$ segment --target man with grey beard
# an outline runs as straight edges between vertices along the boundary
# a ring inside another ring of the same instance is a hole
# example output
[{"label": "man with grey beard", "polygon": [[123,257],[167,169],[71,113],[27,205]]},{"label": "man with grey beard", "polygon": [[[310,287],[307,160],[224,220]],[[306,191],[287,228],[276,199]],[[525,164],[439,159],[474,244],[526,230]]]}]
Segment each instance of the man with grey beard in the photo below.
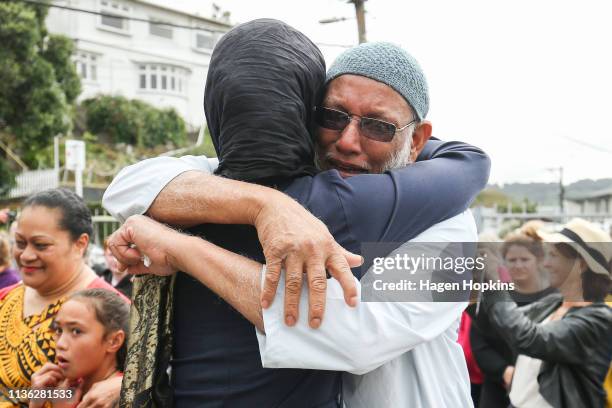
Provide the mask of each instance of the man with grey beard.
[{"label": "man with grey beard", "polygon": [[[344,375],[344,393],[349,407],[435,406],[452,407],[471,405],[467,372],[460,347],[456,342],[456,328],[465,303],[428,304],[406,303],[364,303],[353,309],[344,306],[343,290],[336,281],[330,280],[325,294],[326,324],[321,326],[322,312],[316,318],[304,307],[311,292],[301,289],[302,266],[287,265],[287,275],[280,274],[280,263],[277,270],[264,272],[263,309],[245,307],[245,299],[259,297],[259,282],[252,287],[241,285],[215,285],[206,280],[218,277],[196,277],[224,299],[238,298],[237,302],[227,301],[257,327],[262,365],[273,368],[290,367],[342,371],[363,375]],[[318,127],[317,160],[320,170],[336,170],[344,179],[358,174],[381,173],[404,167],[410,163],[418,167],[417,156],[424,151],[432,132],[432,124],[425,120],[429,104],[426,82],[419,66],[409,54],[390,43],[363,44],[348,51],[336,60],[328,72],[326,93],[315,114]],[[192,225],[206,221],[197,218],[196,202],[205,195],[216,193],[202,178],[202,172],[212,173],[217,163],[202,157],[189,157],[180,159],[163,158],[151,159],[123,170],[105,193],[104,206],[122,222],[132,215],[147,213],[154,218],[175,225]],[[156,264],[157,259],[175,259],[196,254],[187,250],[187,240],[181,254],[172,251],[168,242],[186,239],[143,217],[132,217],[114,237],[117,248],[126,248],[128,243],[134,244]],[[468,211],[432,226],[414,240],[422,242],[464,242],[476,240],[475,224]],[[235,282],[245,282],[244,276],[256,274],[260,266],[232,263],[224,273],[235,276]],[[429,197],[431,206],[447,192],[436,192],[434,179],[415,187],[415,195]],[[309,323],[317,331],[296,323],[299,313],[310,315]],[[454,148],[436,141],[438,151],[448,153]],[[364,218],[349,227],[357,230],[369,220],[364,212]],[[485,182],[488,175],[488,158],[480,169]],[[158,237],[171,234],[163,243],[150,241],[147,237]],[[300,231],[275,238],[291,240],[300,235]],[[456,144],[457,154],[461,150],[475,152],[473,147]],[[196,268],[179,268],[196,276],[200,271]],[[169,267],[177,268],[185,263],[169,261]],[[277,284],[286,286],[286,293],[276,292]],[[438,156],[430,150],[428,158],[434,162]],[[318,252],[316,242],[310,249],[312,254]],[[206,211],[223,211],[222,205]],[[306,261],[309,257],[303,252],[301,259]]]}]

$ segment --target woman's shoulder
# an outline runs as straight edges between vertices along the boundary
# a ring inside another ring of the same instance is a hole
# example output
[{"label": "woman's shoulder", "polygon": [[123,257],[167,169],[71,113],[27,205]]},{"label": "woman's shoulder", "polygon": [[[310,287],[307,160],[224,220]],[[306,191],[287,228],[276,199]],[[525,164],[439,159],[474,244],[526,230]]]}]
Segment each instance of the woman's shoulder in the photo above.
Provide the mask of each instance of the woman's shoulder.
[{"label": "woman's shoulder", "polygon": [[519,309],[520,310],[533,321],[538,322],[542,321],[560,307],[563,302],[563,296],[557,292],[553,292],[525,305],[520,306]]},{"label": "woman's shoulder", "polygon": [[110,284],[100,277],[96,277],[88,286],[87,288],[90,289],[104,289],[109,290],[118,294],[126,303],[130,304],[131,302],[129,298],[128,298],[122,293]]},{"label": "woman's shoulder", "polygon": [[607,303],[603,302],[594,302],[586,306],[579,308],[575,308],[577,312],[588,313],[598,314],[599,315],[612,317],[612,309]]},{"label": "woman's shoulder", "polygon": [[4,300],[5,297],[14,290],[22,286],[22,282],[18,282],[11,285],[0,289],[0,301]]},{"label": "woman's shoulder", "polygon": [[581,307],[575,307],[569,310],[565,317],[573,317],[583,319],[587,319],[593,323],[599,323],[608,326],[612,329],[612,308],[603,302],[594,302],[594,303]]}]

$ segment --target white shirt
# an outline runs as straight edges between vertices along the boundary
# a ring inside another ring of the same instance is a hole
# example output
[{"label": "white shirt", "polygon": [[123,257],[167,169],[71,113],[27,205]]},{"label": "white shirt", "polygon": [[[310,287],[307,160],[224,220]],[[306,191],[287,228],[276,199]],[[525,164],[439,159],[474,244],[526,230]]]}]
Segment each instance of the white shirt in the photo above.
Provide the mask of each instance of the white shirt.
[{"label": "white shirt", "polygon": [[[459,302],[362,302],[355,308],[349,308],[345,303],[341,288],[336,280],[330,278],[328,282],[325,317],[319,330],[310,329],[303,318],[295,327],[285,326],[283,316],[284,290],[279,290],[271,307],[263,312],[266,335],[257,332],[263,366],[277,368],[325,369],[353,373],[343,375],[343,395],[348,408],[394,407],[438,407],[443,408],[472,407],[467,367],[461,347],[456,341],[461,314],[468,303]],[[185,171],[196,170],[211,173],[219,163],[203,156],[187,156],[180,158],[160,157],[146,160],[124,168],[115,178],[104,194],[103,205],[114,216],[123,222],[131,215],[145,213],[163,188],[173,179]],[[405,245],[416,242],[477,242],[475,222],[470,212],[466,212],[433,226]],[[307,288],[303,287],[300,316],[307,316]]]},{"label": "white shirt", "polygon": [[104,193],[102,202],[104,207],[110,214],[121,222],[125,222],[129,216],[137,214],[145,214],[157,196],[168,183],[184,172],[195,170],[210,174],[218,167],[218,158],[209,159],[204,156],[184,156],[180,158],[170,157],[158,157],[145,160],[123,168],[115,177]]},{"label": "white shirt", "polygon": [[[542,396],[539,391],[539,384],[537,378],[539,374],[543,360],[534,358],[520,354],[517,358],[509,396],[512,405],[518,408],[553,408]],[[541,324],[549,323],[551,316],[548,316]]]},{"label": "white shirt", "polygon": [[[466,362],[461,346],[456,342],[461,314],[468,304],[463,302],[360,302],[356,308],[350,308],[345,303],[342,290],[337,281],[331,278],[328,282],[324,320],[319,329],[310,329],[305,319],[300,319],[294,328],[283,324],[284,290],[279,290],[271,306],[263,311],[265,334],[257,332],[263,367],[273,368],[302,368],[344,371],[352,374],[343,374],[343,393],[347,408],[441,407],[455,408],[473,406]],[[471,212],[466,212],[437,224],[396,250],[393,254],[405,251],[404,247],[417,242],[475,242],[476,228]],[[303,286],[300,302],[300,316],[308,316],[307,288]],[[284,278],[280,278],[279,289],[284,287]]]}]

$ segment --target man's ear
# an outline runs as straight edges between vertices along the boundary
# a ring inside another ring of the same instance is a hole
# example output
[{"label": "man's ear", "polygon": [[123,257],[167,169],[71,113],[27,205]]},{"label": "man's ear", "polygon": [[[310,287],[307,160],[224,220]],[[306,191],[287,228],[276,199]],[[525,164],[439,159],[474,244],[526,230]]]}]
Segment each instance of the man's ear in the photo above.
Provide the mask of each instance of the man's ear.
[{"label": "man's ear", "polygon": [[413,133],[412,138],[412,143],[410,157],[410,162],[415,162],[418,156],[424,147],[426,143],[430,138],[432,134],[432,127],[431,122],[427,121],[423,121],[418,124]]}]

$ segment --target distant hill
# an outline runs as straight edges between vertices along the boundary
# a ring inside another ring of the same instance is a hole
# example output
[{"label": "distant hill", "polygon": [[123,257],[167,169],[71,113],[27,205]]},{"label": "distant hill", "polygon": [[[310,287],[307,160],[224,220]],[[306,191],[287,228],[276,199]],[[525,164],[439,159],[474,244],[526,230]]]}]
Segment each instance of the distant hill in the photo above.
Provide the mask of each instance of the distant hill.
[{"label": "distant hill", "polygon": [[[530,201],[543,205],[554,205],[558,203],[559,191],[559,187],[558,183],[509,183],[502,186],[495,184],[490,184],[487,188],[494,191],[498,191],[513,199],[514,201],[521,202],[526,198]],[[584,195],[608,188],[612,188],[612,178],[607,178],[598,180],[584,179],[565,186],[565,196],[568,197],[579,195]]]}]

